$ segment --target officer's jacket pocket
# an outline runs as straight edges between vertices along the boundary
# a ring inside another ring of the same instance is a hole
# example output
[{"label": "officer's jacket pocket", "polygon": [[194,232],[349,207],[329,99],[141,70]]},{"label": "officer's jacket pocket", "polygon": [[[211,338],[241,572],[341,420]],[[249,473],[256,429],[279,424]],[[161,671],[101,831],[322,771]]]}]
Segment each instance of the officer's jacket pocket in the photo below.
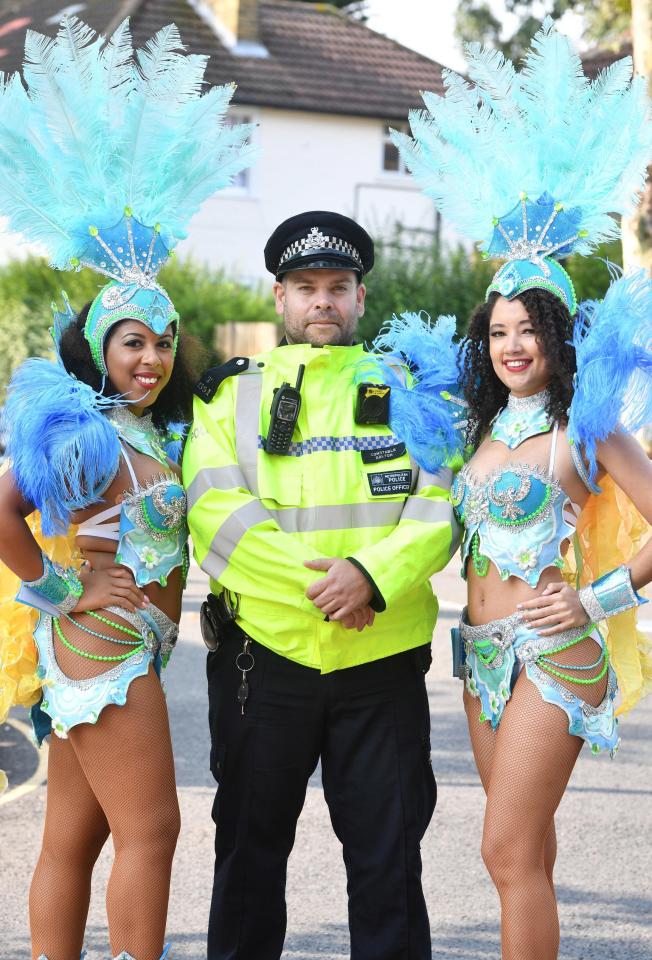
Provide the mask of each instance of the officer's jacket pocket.
[{"label": "officer's jacket pocket", "polygon": [[302,477],[296,461],[292,463],[281,463],[280,461],[286,459],[280,456],[274,456],[274,463],[267,468],[259,471],[259,495],[262,500],[269,501],[267,505],[273,508],[274,505],[285,506],[301,506]]}]

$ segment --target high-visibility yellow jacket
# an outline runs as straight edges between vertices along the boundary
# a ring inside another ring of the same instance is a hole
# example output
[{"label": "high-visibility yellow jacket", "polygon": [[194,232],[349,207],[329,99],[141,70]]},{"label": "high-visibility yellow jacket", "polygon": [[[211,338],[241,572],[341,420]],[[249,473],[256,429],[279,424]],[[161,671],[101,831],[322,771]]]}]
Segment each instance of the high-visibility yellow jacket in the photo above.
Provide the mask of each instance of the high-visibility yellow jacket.
[{"label": "high-visibility yellow jacket", "polygon": [[[428,578],[446,564],[457,543],[457,528],[448,496],[453,472],[446,467],[435,477],[424,472],[399,447],[388,426],[356,425],[354,418],[356,397],[355,366],[363,359],[362,346],[315,348],[302,344],[281,346],[250,359],[248,369],[223,381],[210,403],[195,399],[194,420],[184,452],[183,473],[189,508],[188,519],[196,560],[210,576],[213,593],[225,590],[238,597],[237,621],[252,638],[283,656],[324,673],[385,657],[430,642],[438,608]],[[386,606],[373,625],[359,633],[332,622],[304,595],[310,584],[323,575],[304,567],[304,561],[323,557],[352,557],[371,577]],[[295,384],[300,363],[305,365],[301,407],[289,455],[270,455],[262,448],[269,426],[273,390],[285,381]]]}]

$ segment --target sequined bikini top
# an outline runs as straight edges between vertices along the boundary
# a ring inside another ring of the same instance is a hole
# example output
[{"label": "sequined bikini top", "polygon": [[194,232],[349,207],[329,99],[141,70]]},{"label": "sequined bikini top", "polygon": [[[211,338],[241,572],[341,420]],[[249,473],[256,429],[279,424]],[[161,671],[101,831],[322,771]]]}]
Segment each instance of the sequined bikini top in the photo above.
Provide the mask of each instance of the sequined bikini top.
[{"label": "sequined bikini top", "polygon": [[129,421],[122,415],[120,419],[125,421],[124,427],[118,422],[114,423],[121,441],[122,456],[128,468],[133,486],[131,491],[124,496],[120,504],[112,505],[78,526],[77,536],[95,537],[117,541],[116,563],[127,566],[133,573],[138,587],[156,581],[165,587],[170,572],[177,567],[185,567],[187,562],[187,512],[185,491],[176,477],[168,473],[162,473],[154,478],[144,487],[140,486],[128,453],[127,443],[166,466],[166,457],[151,431],[146,434],[146,442],[131,429]]},{"label": "sequined bikini top", "polygon": [[[547,472],[539,466],[518,462],[501,466],[482,478],[476,477],[468,464],[457,474],[451,496],[456,515],[464,528],[462,547],[462,575],[466,576],[467,563],[470,556],[478,575],[485,576],[491,563],[495,564],[503,581],[514,575],[535,588],[543,571],[550,566],[563,567],[561,545],[575,533],[578,510],[553,477],[558,429],[557,423],[552,430],[550,459]],[[504,439],[493,432],[492,439]],[[521,434],[519,442],[527,438]],[[539,433],[541,429],[527,435]]]}]

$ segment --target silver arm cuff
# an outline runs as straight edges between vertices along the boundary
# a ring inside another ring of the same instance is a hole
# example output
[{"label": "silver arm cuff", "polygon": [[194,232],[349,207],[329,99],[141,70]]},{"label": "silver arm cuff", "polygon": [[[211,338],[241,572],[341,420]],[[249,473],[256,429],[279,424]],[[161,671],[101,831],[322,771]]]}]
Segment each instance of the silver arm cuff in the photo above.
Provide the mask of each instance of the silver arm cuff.
[{"label": "silver arm cuff", "polygon": [[83,593],[83,586],[73,567],[65,569],[59,564],[54,562],[42,551],[43,572],[41,576],[31,581],[23,581],[16,597],[18,601],[34,607],[42,611],[50,613],[54,609],[58,615],[69,613],[77,604]]},{"label": "silver arm cuff", "polygon": [[587,615],[590,622],[596,623],[606,619],[608,615],[598,600],[594,592],[591,584],[582,588],[578,592],[578,598]]},{"label": "silver arm cuff", "polygon": [[644,598],[640,597],[633,588],[631,580],[631,573],[628,567],[623,565],[611,571],[578,592],[580,601],[590,619],[594,622],[605,619],[647,602]]}]

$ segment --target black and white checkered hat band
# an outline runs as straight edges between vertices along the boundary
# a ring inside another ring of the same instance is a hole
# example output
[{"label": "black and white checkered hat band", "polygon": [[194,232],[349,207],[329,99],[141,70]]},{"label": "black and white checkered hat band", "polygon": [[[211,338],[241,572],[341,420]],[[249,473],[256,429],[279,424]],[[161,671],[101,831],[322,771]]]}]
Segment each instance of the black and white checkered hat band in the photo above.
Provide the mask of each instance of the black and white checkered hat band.
[{"label": "black and white checkered hat band", "polygon": [[320,233],[318,243],[313,235],[309,235],[295,241],[286,248],[280,258],[277,269],[289,260],[297,256],[304,256],[321,253],[330,250],[342,253],[349,257],[362,268],[363,264],[358,250],[351,244],[340,238],[327,236]]}]

